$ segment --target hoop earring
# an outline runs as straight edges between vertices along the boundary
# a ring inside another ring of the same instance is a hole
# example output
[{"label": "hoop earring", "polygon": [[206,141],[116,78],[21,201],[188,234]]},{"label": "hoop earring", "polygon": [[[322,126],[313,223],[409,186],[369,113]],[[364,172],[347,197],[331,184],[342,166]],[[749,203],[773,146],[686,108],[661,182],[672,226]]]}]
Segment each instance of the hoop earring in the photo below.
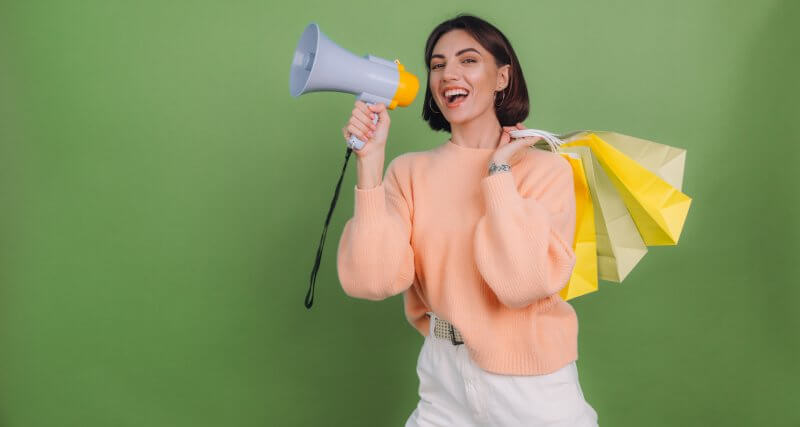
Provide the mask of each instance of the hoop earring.
[{"label": "hoop earring", "polygon": [[432,97],[430,97],[429,100],[429,109],[435,114],[440,114],[440,111],[435,111],[433,107],[431,106],[430,102],[432,99]]},{"label": "hoop earring", "polygon": [[[499,105],[497,104],[496,103],[495,107],[500,107],[504,101],[505,97],[505,91],[501,91],[501,92],[503,95],[502,99]],[[498,92],[495,92],[495,96],[496,94]]]}]

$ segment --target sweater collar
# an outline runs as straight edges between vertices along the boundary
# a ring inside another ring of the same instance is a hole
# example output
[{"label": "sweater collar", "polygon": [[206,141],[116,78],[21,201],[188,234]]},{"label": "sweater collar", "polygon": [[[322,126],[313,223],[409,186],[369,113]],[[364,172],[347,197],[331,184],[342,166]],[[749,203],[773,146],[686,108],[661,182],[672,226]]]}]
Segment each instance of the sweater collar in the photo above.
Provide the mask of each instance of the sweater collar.
[{"label": "sweater collar", "polygon": [[497,149],[493,148],[473,148],[461,146],[453,142],[452,139],[448,139],[442,146],[445,151],[452,152],[457,152],[463,154],[469,154],[483,157],[483,156],[491,154]]}]

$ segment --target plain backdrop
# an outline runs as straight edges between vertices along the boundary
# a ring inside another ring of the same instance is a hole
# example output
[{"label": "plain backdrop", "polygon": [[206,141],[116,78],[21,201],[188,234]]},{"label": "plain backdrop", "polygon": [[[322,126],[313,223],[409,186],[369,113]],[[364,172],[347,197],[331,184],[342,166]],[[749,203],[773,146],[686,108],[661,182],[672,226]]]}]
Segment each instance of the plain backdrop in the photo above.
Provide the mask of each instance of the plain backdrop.
[{"label": "plain backdrop", "polygon": [[[335,42],[355,53],[398,59],[425,84],[424,42],[439,22],[466,11],[487,19],[509,36],[522,64],[532,105],[525,126],[559,132],[580,129],[611,130],[688,149],[683,191],[694,199],[678,246],[654,247],[622,284],[601,282],[599,291],[569,301],[579,314],[579,371],[584,392],[603,426],[800,426],[797,301],[800,296],[798,156],[799,3],[793,0],[725,1],[671,0],[446,2],[92,1],[4,1],[0,2],[0,425],[5,427],[96,426],[401,426],[418,401],[415,364],[423,338],[404,320],[401,295],[377,302],[347,298],[337,281],[335,252],[344,222],[352,216],[356,162],[352,156],[327,239],[312,310],[303,305],[319,240],[346,150],[341,133],[356,97],[338,93],[314,93],[295,98],[289,95],[289,64],[301,31],[313,20]],[[386,162],[402,152],[432,149],[449,136],[431,131],[420,117],[423,88],[411,107],[393,110]]]}]

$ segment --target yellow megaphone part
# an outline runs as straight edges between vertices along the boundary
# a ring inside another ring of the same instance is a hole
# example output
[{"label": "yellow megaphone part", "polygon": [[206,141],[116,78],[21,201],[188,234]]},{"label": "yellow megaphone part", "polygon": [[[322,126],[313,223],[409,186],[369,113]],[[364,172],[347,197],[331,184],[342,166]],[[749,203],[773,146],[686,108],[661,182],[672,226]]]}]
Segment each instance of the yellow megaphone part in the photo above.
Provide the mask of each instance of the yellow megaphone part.
[{"label": "yellow megaphone part", "polygon": [[390,104],[388,106],[389,109],[393,109],[397,106],[405,107],[411,104],[415,98],[419,88],[419,81],[417,77],[405,70],[405,68],[398,59],[393,60],[397,64],[399,75],[397,89]]}]

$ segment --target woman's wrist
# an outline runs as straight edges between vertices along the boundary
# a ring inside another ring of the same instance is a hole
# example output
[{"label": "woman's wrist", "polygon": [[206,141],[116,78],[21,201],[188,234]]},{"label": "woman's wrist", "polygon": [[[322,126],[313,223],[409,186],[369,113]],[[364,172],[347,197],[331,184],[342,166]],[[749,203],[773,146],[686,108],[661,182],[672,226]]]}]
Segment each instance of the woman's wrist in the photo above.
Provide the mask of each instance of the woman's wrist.
[{"label": "woman's wrist", "polygon": [[376,187],[381,184],[384,164],[384,156],[383,153],[369,157],[359,157],[357,163],[357,187],[360,189],[371,189]]}]

